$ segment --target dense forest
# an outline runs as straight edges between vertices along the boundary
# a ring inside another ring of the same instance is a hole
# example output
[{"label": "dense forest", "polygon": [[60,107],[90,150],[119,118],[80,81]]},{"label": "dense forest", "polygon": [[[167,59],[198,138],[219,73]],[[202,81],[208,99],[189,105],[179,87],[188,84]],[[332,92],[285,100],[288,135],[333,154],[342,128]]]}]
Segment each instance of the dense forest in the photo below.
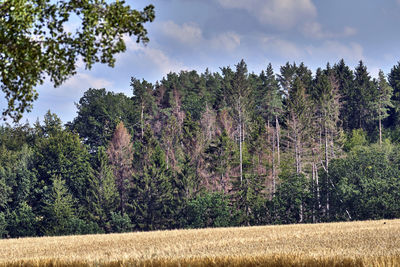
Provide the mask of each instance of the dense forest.
[{"label": "dense forest", "polygon": [[276,74],[270,64],[259,74],[249,73],[243,60],[233,67],[223,67],[216,73],[189,71],[171,73],[155,84],[131,77],[132,96],[109,92],[104,89],[88,89],[76,105],[78,114],[74,120],[65,124],[54,114],[49,111],[41,122],[0,126],[0,237],[12,237],[141,231],[164,229],[321,222],[400,217],[400,62],[386,75],[381,71],[377,78],[372,78],[362,60],[353,70],[342,61],[313,72],[305,64],[286,63]]}]

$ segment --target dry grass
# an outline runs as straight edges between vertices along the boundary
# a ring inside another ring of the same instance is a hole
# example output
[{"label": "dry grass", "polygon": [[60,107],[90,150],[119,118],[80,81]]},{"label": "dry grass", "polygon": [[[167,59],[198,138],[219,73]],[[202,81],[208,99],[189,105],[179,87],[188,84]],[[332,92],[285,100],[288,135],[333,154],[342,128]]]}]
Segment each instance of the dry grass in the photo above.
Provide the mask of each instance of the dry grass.
[{"label": "dry grass", "polygon": [[376,221],[303,225],[297,225],[187,230],[162,231],[138,233],[58,237],[28,238],[0,240],[0,266],[146,266],[400,266],[400,220]]}]

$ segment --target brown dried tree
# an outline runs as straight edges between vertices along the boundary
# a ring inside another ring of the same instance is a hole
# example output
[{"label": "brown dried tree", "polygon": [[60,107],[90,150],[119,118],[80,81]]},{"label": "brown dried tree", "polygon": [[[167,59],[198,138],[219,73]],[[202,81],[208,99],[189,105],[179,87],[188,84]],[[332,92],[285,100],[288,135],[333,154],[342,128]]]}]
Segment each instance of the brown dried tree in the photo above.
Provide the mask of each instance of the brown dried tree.
[{"label": "brown dried tree", "polygon": [[133,154],[133,149],[131,141],[131,136],[128,132],[122,121],[117,126],[111,141],[108,148],[107,152],[110,162],[112,165],[117,187],[120,195],[120,210],[124,212],[128,196],[128,188],[130,183],[132,179],[132,174],[133,170],[132,166]]}]

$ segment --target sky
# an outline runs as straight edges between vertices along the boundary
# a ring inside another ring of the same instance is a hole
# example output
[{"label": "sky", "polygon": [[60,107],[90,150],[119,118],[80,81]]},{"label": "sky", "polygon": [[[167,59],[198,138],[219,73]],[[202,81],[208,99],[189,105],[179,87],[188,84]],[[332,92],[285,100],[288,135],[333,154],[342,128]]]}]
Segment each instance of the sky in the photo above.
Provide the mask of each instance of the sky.
[{"label": "sky", "polygon": [[[193,70],[204,72],[206,68],[213,72],[219,71],[221,67],[229,66],[233,67],[243,58],[247,64],[249,72],[259,73],[271,63],[276,73],[287,62],[305,63],[313,72],[319,67],[325,67],[329,61],[332,65],[343,59],[353,70],[361,59],[365,63],[372,77],[376,77],[380,68],[387,74],[400,59],[400,0],[337,0],[333,1],[319,0],[156,0],[152,1],[138,0],[126,0],[133,9],[142,9],[149,4],[154,4],[156,12],[156,21],[146,25],[150,41],[146,46],[136,43],[134,38],[126,38],[127,49],[125,53],[117,55],[117,61],[114,69],[97,63],[89,72],[79,63],[78,74],[66,81],[62,86],[55,88],[48,82],[37,88],[40,98],[34,102],[32,112],[26,113],[21,121],[23,123],[27,120],[31,123],[42,119],[47,110],[57,114],[64,123],[72,121],[77,114],[76,104],[88,88],[106,88],[107,90],[132,96],[131,77],[153,82],[161,80],[167,73]],[[0,106],[5,104],[5,100],[0,100]]]}]

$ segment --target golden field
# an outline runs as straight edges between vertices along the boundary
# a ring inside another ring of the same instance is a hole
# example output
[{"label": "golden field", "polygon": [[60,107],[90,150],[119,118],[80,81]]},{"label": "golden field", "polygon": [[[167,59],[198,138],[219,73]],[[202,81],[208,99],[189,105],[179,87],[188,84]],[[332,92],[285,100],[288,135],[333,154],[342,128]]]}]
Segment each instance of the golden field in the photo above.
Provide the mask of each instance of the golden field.
[{"label": "golden field", "polygon": [[30,238],[0,240],[0,266],[400,266],[400,220],[374,221],[318,224],[299,224],[295,225],[187,230],[158,231],[152,232],[98,235]]}]

